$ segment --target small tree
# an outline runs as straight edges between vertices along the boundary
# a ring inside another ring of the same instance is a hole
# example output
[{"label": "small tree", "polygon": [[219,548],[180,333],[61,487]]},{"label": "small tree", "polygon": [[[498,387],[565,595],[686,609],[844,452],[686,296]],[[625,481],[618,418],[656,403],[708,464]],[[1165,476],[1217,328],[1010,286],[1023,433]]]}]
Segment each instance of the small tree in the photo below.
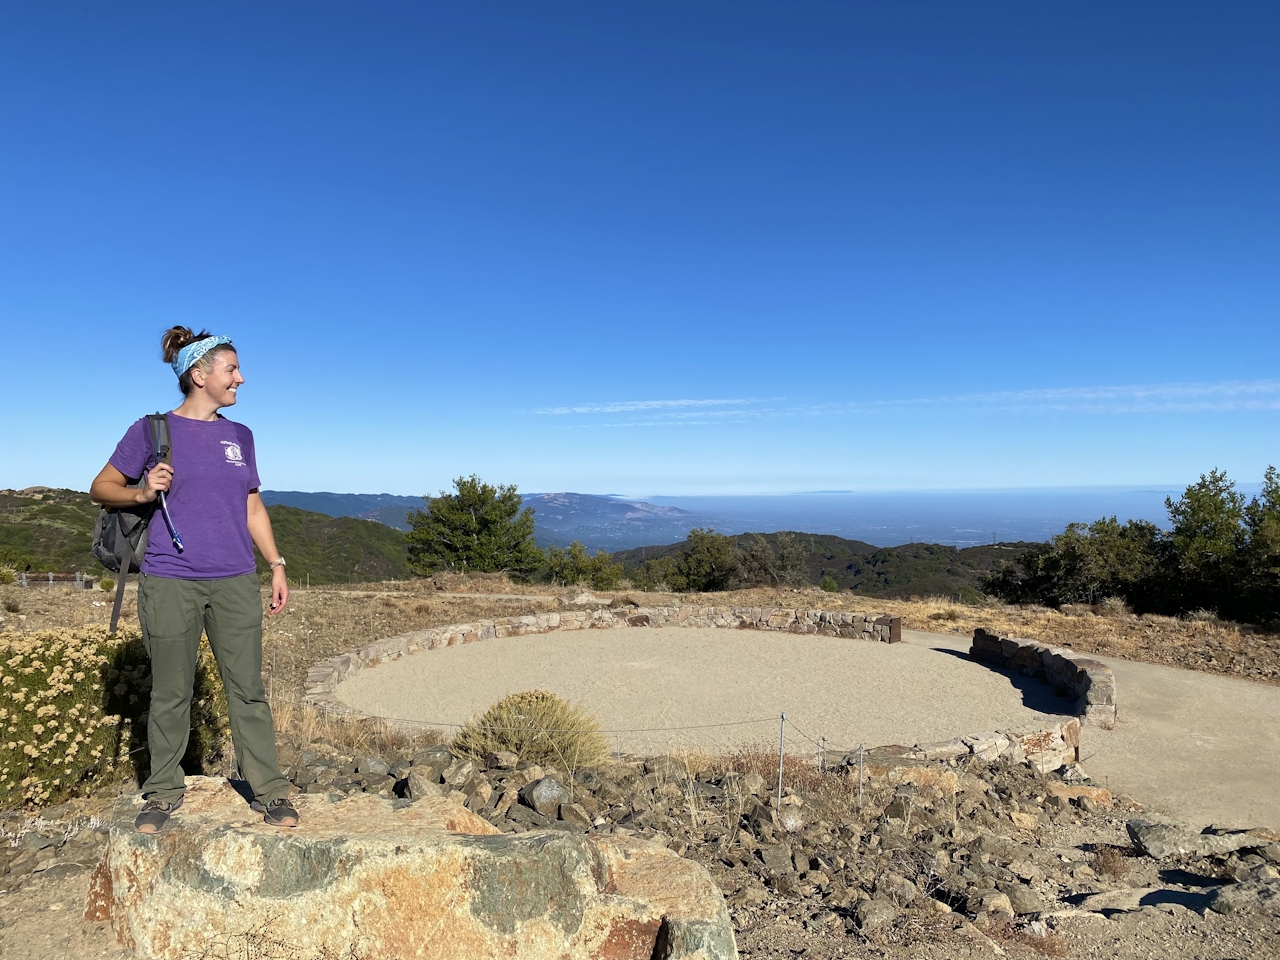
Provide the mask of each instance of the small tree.
[{"label": "small tree", "polygon": [[1251,500],[1245,511],[1247,535],[1244,551],[1244,591],[1243,606],[1248,619],[1261,623],[1280,620],[1280,474],[1273,465],[1266,470],[1260,495]]},{"label": "small tree", "polygon": [[791,532],[780,532],[773,536],[772,542],[767,538],[758,534],[752,534],[740,540],[740,560],[741,576],[745,582],[777,586],[802,584],[807,578],[806,561],[808,553]]},{"label": "small tree", "polygon": [[566,551],[553,546],[547,550],[547,563],[552,581],[572,586],[584,582],[590,583],[594,590],[611,590],[616,588],[622,576],[623,566],[602,549],[593,557],[588,554],[585,547],[575,540]]},{"label": "small tree", "polygon": [[515,485],[491,486],[474,475],[454,480],[455,493],[424,498],[426,509],[411,513],[407,519],[412,529],[406,534],[410,566],[415,574],[423,576],[444,570],[529,573],[543,562],[542,553],[533,542],[534,512],[532,508],[521,509],[522,502]]},{"label": "small tree", "polygon": [[727,590],[732,586],[740,571],[738,555],[730,538],[711,529],[694,528],[689,532],[684,550],[674,564],[672,588],[680,590],[704,592]]},{"label": "small tree", "polygon": [[1165,499],[1172,527],[1169,539],[1179,595],[1173,600],[1183,610],[1211,608],[1226,616],[1226,609],[1236,591],[1237,563],[1245,542],[1245,500],[1224,472],[1215,469],[1187,488],[1179,500]]}]

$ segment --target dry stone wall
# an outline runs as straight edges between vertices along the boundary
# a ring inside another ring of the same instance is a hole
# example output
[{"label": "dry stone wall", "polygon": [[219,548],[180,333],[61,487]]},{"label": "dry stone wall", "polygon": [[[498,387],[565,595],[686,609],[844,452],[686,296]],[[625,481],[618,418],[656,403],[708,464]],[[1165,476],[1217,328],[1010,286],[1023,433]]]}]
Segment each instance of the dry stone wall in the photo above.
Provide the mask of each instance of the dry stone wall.
[{"label": "dry stone wall", "polygon": [[[685,606],[653,607],[630,606],[557,612],[486,620],[437,627],[380,640],[317,663],[309,670],[304,699],[313,705],[340,704],[335,692],[338,685],[362,668],[418,651],[496,638],[565,630],[635,628],[670,626],[754,629],[838,636],[890,643],[902,641],[902,618],[831,611],[743,607]],[[1048,771],[1079,761],[1082,720],[1110,729],[1115,723],[1115,681],[1110,669],[1098,661],[1075,657],[1069,651],[1032,641],[999,637],[981,628],[976,630],[970,654],[974,659],[1043,679],[1060,691],[1077,697],[1076,715],[1033,731],[988,731],[931,743],[874,747],[868,753],[921,761],[956,760],[969,756],[989,761],[1004,757]],[[846,763],[858,762],[854,755],[844,757]]]},{"label": "dry stone wall", "polygon": [[980,628],[975,630],[970,656],[978,660],[1044,680],[1061,693],[1076,698],[1076,712],[1084,722],[1110,729],[1114,727],[1116,719],[1116,688],[1114,676],[1109,667],[1099,661],[1077,656],[1072,651],[1030,640],[1002,637]]},{"label": "dry stone wall", "polygon": [[806,634],[819,634],[892,643],[901,641],[901,618],[830,611],[749,607],[665,606],[628,606],[624,607],[547,613],[486,620],[431,628],[381,640],[316,663],[309,670],[303,699],[315,705],[339,702],[335,692],[338,685],[366,666],[419,651],[489,639],[568,630],[675,626],[772,630]]}]

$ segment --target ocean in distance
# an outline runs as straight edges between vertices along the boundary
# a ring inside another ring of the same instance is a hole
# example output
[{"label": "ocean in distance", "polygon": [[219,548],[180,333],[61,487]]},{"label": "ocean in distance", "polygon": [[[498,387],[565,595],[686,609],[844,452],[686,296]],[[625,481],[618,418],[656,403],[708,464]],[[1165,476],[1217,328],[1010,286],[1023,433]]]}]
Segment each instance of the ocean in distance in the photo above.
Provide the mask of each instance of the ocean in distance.
[{"label": "ocean in distance", "polygon": [[824,492],[778,496],[734,496],[644,497],[649,503],[676,507],[712,521],[717,530],[726,534],[788,530],[835,535],[884,547],[914,542],[930,542],[963,547],[1000,542],[1048,540],[1073,522],[1090,522],[1104,516],[1117,516],[1120,520],[1143,519],[1167,527],[1166,497],[1179,498],[1183,488],[1172,487],[1086,487],[959,491],[875,492]]}]

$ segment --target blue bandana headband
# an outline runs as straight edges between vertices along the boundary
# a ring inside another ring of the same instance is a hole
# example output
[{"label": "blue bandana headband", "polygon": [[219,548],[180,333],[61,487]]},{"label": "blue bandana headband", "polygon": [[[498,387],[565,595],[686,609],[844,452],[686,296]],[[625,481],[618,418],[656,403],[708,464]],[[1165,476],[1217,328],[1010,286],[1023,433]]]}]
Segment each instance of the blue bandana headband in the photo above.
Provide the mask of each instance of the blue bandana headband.
[{"label": "blue bandana headband", "polygon": [[182,348],[172,362],[172,367],[179,378],[193,366],[206,354],[214,348],[222,345],[231,344],[231,338],[224,336],[212,336],[201,340],[193,342]]}]

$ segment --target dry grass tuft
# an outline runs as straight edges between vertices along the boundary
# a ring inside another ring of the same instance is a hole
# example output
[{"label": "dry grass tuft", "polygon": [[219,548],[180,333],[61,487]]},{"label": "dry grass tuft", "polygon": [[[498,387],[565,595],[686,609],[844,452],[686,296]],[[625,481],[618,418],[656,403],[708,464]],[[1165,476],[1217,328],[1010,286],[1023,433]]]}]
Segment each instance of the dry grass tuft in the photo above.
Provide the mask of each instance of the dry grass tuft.
[{"label": "dry grass tuft", "polygon": [[1130,849],[1114,845],[1101,845],[1092,854],[1092,868],[1097,875],[1109,877],[1117,882],[1123,880],[1130,870],[1131,865],[1129,859]]},{"label": "dry grass tuft", "polygon": [[528,691],[508,695],[493,705],[482,715],[467,722],[453,740],[453,748],[456,753],[479,759],[492,752],[508,751],[517,754],[521,761],[551,766],[566,771],[599,765],[609,757],[608,745],[595,718],[580,708],[547,691]]},{"label": "dry grass tuft", "polygon": [[1005,921],[993,925],[986,930],[987,936],[994,942],[1027,948],[1045,957],[1058,958],[1067,958],[1071,952],[1069,943],[1061,936],[1051,931],[1038,935],[1009,921]]},{"label": "dry grass tuft", "polygon": [[323,742],[350,756],[366,753],[390,754],[420,749],[448,741],[444,732],[436,728],[426,727],[412,730],[378,719],[288,702],[277,702],[272,705],[276,730],[300,745]]},{"label": "dry grass tuft", "polygon": [[[846,808],[856,801],[858,790],[857,777],[832,769],[823,771],[809,758],[789,753],[784,755],[782,774],[784,793],[788,790],[803,794],[820,802],[836,804]],[[733,772],[759,774],[770,786],[771,793],[775,790],[778,776],[778,748],[770,743],[759,742],[740,745],[728,754],[711,758],[705,768],[720,776]],[[870,796],[870,782],[865,792]]]}]

